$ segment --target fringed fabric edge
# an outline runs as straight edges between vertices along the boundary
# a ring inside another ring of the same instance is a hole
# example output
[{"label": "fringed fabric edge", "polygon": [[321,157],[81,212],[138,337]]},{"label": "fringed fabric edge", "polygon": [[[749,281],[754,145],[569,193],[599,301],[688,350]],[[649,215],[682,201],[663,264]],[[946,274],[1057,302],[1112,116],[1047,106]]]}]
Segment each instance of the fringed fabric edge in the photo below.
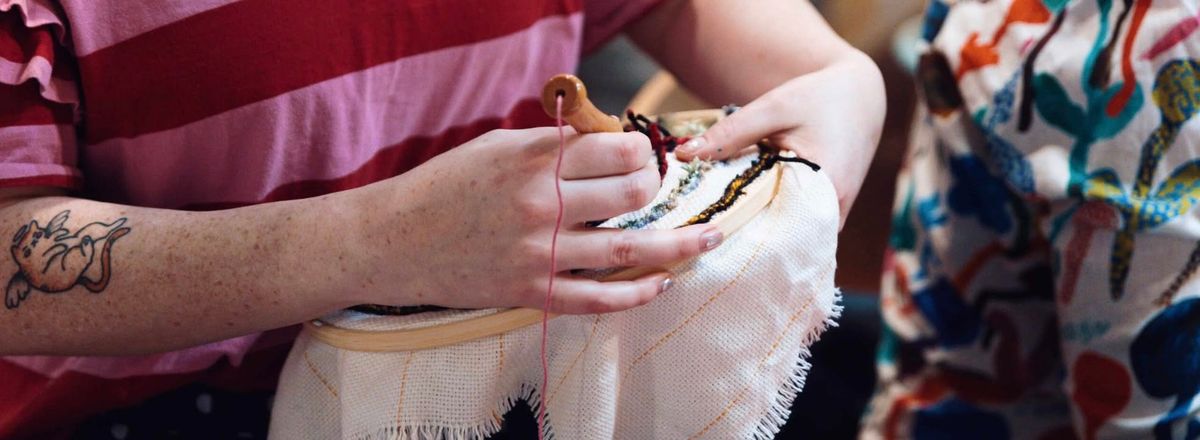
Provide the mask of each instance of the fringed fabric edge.
[{"label": "fringed fabric edge", "polygon": [[836,320],[844,310],[841,304],[842,296],[840,289],[834,287],[832,294],[821,300],[818,309],[826,315],[821,325],[809,329],[801,338],[799,357],[791,373],[777,392],[766,415],[758,421],[752,433],[752,439],[757,440],[773,440],[787,421],[790,415],[792,404],[804,387],[807,375],[812,365],[809,360],[812,354],[810,347],[819,340],[820,336],[829,328],[838,326]]},{"label": "fringed fabric edge", "polygon": [[[450,427],[431,425],[417,425],[391,426],[380,428],[372,433],[361,433],[351,436],[357,440],[482,440],[499,432],[502,426],[502,420],[498,418],[489,418],[481,424],[465,427]],[[518,400],[524,400],[529,404],[534,414],[538,413],[541,403],[540,392],[533,384],[524,383],[517,392],[500,400],[494,409],[495,414],[507,414],[514,406]],[[546,440],[554,440],[554,433],[552,427],[552,414],[547,412],[543,435]]]}]

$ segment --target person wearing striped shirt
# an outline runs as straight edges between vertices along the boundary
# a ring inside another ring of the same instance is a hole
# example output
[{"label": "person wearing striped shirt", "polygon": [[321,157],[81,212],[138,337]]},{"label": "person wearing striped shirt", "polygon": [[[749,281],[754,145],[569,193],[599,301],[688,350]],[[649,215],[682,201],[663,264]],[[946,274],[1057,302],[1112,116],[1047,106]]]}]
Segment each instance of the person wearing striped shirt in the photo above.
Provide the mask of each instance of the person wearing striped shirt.
[{"label": "person wearing striped shirt", "polygon": [[[273,0],[133,1],[111,0],[0,0],[0,229],[14,236],[9,258],[0,258],[0,271],[7,276],[0,331],[0,438],[68,436],[86,419],[200,382],[268,391],[298,322],[358,303],[468,307],[542,306],[549,239],[555,213],[553,165],[559,137],[536,103],[543,80],[573,69],[581,56],[621,31],[710,102],[749,104],[679,152],[682,157],[724,157],[764,136],[822,164],[838,188],[843,214],[850,208],[875,146],[884,113],[882,82],[871,60],[839,38],[807,2],[776,0],[748,4],[697,0],[388,1]],[[569,135],[562,173],[567,228],[560,237],[555,313],[612,312],[648,302],[670,284],[665,272],[626,282],[598,282],[571,277],[571,269],[661,263],[699,254],[723,239],[713,228],[622,232],[587,229],[577,224],[638,208],[660,185],[642,134]]]}]

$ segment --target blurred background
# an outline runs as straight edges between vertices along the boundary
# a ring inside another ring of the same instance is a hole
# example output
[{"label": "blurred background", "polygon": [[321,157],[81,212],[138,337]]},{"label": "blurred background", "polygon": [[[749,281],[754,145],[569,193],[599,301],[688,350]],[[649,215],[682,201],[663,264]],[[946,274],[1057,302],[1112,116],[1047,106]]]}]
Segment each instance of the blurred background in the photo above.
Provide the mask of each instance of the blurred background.
[{"label": "blurred background", "polygon": [[[875,385],[874,360],[879,331],[878,293],[883,255],[889,232],[895,179],[905,153],[915,96],[910,70],[915,63],[920,13],[924,2],[920,0],[828,0],[813,2],[839,34],[874,59],[882,71],[887,89],[888,113],[882,138],[861,192],[839,237],[837,282],[845,294],[844,310],[839,327],[828,331],[813,348],[812,366],[804,390],[794,405],[791,419],[778,438],[806,438],[829,439],[854,438],[862,412]],[[578,72],[588,86],[590,96],[601,109],[611,114],[621,114],[630,103],[639,112],[670,111],[721,106],[726,103],[703,103],[687,95],[655,64],[626,39],[618,38],[585,59]]]}]

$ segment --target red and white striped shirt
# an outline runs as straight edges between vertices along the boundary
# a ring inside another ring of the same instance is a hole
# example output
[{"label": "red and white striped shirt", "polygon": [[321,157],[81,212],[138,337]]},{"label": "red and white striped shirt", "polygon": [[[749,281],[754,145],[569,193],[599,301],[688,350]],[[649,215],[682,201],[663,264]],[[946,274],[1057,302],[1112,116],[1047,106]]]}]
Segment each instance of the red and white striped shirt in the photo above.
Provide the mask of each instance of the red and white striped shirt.
[{"label": "red and white striped shirt", "polygon": [[[595,47],[648,9],[656,0],[541,0],[519,1],[473,0],[0,0],[0,187],[40,185],[67,188],[92,199],[140,206],[195,210],[224,208],[313,196],[356,187],[403,173],[436,155],[494,128],[520,128],[550,124],[536,103],[541,84],[554,74],[575,69],[580,53]],[[166,355],[126,358],[11,357],[0,359],[0,437],[32,432],[48,424],[68,424],[100,411],[137,401],[196,379],[225,361],[249,372],[257,348],[287,346],[287,335],[252,335]]]}]

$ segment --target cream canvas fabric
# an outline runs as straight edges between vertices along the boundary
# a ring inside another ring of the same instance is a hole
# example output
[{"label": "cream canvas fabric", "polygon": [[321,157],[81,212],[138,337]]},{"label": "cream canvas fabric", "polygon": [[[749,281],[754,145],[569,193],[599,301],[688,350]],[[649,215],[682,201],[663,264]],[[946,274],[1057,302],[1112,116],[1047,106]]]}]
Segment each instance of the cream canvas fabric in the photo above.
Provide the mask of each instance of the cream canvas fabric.
[{"label": "cream canvas fabric", "polygon": [[[779,193],[766,209],[712,252],[672,269],[675,286],[647,305],[621,313],[557,317],[549,323],[549,380],[546,422],[547,433],[558,439],[598,439],[771,438],[785,420],[790,404],[803,385],[809,347],[837,315],[839,294],[833,283],[839,206],[827,176],[798,163],[779,163],[783,167]],[[540,393],[540,325],[443,348],[411,352],[369,353],[337,349],[302,333],[284,369],[273,412],[272,439],[478,439],[495,432],[515,399],[526,398],[536,407]],[[607,226],[646,217],[658,204],[671,210],[645,227],[664,228],[676,226],[715,201],[732,178],[749,166],[753,154],[725,163],[683,165],[673,161],[657,199],[647,209],[608,221]],[[432,325],[494,313],[496,310],[432,312],[406,316],[376,316],[347,311],[323,319],[324,324],[359,330],[391,330]],[[676,190],[697,167],[704,167],[701,178],[686,191]],[[753,185],[770,183],[766,175]],[[659,203],[676,196],[676,203]]]}]

